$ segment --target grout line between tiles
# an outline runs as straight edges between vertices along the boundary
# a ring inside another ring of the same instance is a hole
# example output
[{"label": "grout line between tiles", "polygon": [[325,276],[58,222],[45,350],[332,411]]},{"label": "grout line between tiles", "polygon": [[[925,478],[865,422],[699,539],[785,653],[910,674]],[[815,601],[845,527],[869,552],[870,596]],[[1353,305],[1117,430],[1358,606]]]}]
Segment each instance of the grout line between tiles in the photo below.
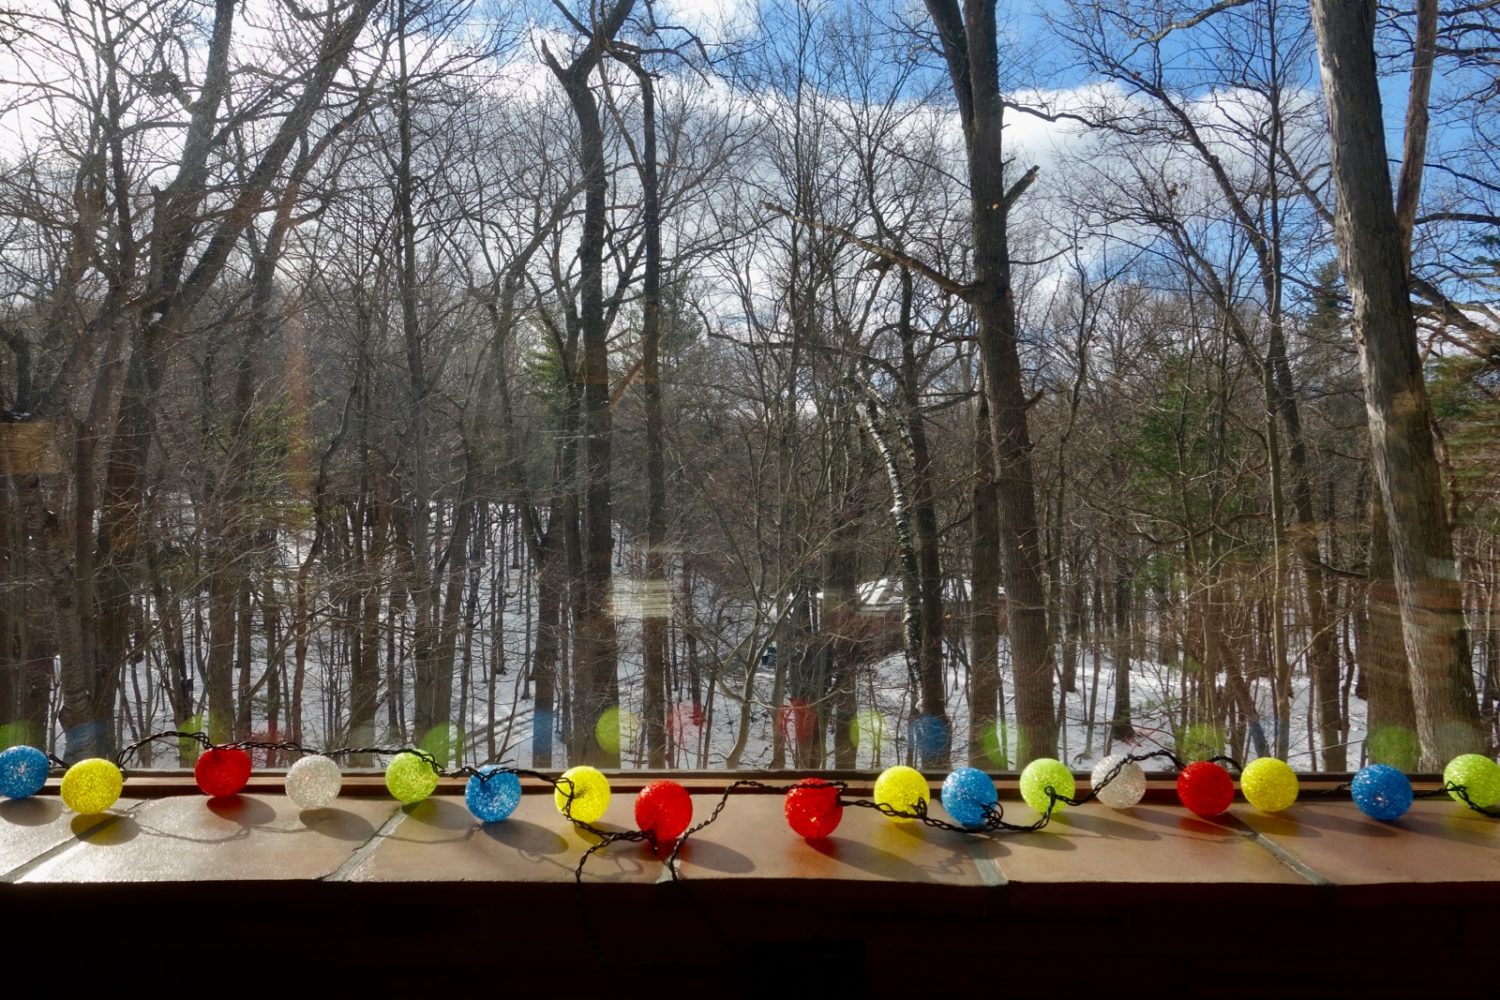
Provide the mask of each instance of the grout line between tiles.
[{"label": "grout line between tiles", "polygon": [[1278,843],[1247,826],[1241,834],[1249,840],[1267,851],[1285,866],[1312,884],[1319,886],[1331,886],[1332,882]]},{"label": "grout line between tiles", "polygon": [[0,878],[0,883],[7,884],[17,882],[46,863],[88,842],[97,835],[113,826],[121,820],[132,816],[148,799],[133,804],[123,811],[111,813],[100,817],[98,822],[58,844],[37,855],[4,873]]},{"label": "grout line between tiles", "polygon": [[350,874],[379,847],[382,841],[393,832],[407,817],[405,810],[398,807],[369,839],[357,848],[332,872],[322,877],[319,881],[332,882],[340,882],[347,881]]},{"label": "grout line between tiles", "polygon": [[1000,887],[1008,884],[1008,880],[1001,869],[998,860],[980,853],[977,846],[984,841],[976,837],[965,835],[963,841],[966,850],[973,860],[980,879],[986,887]]}]

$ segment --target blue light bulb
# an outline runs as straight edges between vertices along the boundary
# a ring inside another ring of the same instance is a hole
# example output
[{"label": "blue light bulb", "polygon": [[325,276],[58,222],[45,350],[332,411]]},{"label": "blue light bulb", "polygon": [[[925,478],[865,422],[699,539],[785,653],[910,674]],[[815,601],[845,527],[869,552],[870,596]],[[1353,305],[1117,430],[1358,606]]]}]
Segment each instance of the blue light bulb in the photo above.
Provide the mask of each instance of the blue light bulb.
[{"label": "blue light bulb", "polygon": [[495,765],[487,765],[479,769],[481,774],[471,775],[465,789],[465,802],[472,814],[481,821],[487,823],[503,821],[513,813],[521,799],[521,785],[516,775]]},{"label": "blue light bulb", "polygon": [[946,777],[941,790],[941,800],[945,809],[960,826],[976,830],[984,824],[989,810],[997,801],[996,788],[987,774],[975,768],[965,767],[955,770]]},{"label": "blue light bulb", "polygon": [[45,784],[50,768],[50,763],[45,753],[37,748],[28,746],[14,746],[0,753],[0,795],[12,799],[24,799],[36,794]]},{"label": "blue light bulb", "polygon": [[1356,806],[1364,813],[1372,818],[1385,822],[1394,821],[1406,813],[1413,802],[1413,790],[1409,779],[1400,771],[1388,765],[1374,764],[1361,769],[1354,778],[1351,787],[1351,795]]}]

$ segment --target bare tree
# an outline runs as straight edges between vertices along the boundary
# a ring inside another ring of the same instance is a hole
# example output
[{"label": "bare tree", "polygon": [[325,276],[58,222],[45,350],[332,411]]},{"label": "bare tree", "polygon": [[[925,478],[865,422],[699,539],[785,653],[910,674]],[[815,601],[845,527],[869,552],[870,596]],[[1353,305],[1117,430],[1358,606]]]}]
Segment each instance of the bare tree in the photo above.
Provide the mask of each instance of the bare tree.
[{"label": "bare tree", "polygon": [[968,289],[978,320],[978,335],[995,452],[995,478],[1012,655],[1016,679],[1018,762],[1055,754],[1058,730],[1052,702],[1054,667],[1049,646],[1042,555],[1027,415],[1028,402],[1021,372],[1007,224],[1011,208],[1036,178],[1036,167],[1016,178],[1008,177],[1003,142],[1004,104],[999,90],[996,4],[992,1],[967,3],[961,16],[957,0],[928,0],[927,9],[940,38],[967,145],[971,207],[973,282]]},{"label": "bare tree", "polygon": [[1333,180],[1338,194],[1336,235],[1351,298],[1354,329],[1360,352],[1376,477],[1386,508],[1392,561],[1424,764],[1436,766],[1459,754],[1484,748],[1469,661],[1468,638],[1431,426],[1431,417],[1408,290],[1407,271],[1387,166],[1374,43],[1376,6],[1373,0],[1348,3],[1314,0],[1312,7],[1329,121]]}]

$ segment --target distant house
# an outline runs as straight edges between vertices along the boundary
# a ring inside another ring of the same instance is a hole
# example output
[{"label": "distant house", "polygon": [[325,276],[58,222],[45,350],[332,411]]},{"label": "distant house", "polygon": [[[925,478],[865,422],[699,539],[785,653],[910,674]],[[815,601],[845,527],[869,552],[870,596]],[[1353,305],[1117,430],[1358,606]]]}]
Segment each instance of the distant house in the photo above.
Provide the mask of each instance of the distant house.
[{"label": "distant house", "polygon": [[[870,625],[867,634],[880,649],[895,649],[900,647],[902,640],[902,626],[904,610],[902,580],[896,577],[886,577],[859,583],[856,587],[856,603],[859,614]],[[951,627],[955,619],[967,615],[972,593],[971,581],[966,578],[950,578],[945,580],[943,589],[944,617]],[[1005,593],[1001,587],[997,604],[997,625],[1003,632],[1008,626],[1007,603]],[[821,604],[824,595],[820,591],[816,596]]]}]

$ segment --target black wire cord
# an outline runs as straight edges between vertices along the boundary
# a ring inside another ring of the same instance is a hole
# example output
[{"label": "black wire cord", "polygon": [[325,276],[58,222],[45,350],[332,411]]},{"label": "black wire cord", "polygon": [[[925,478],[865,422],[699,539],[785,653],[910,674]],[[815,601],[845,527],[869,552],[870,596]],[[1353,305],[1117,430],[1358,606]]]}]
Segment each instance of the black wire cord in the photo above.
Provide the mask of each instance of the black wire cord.
[{"label": "black wire cord", "polygon": [[[614,843],[649,843],[653,853],[660,856],[663,846],[654,830],[605,830],[571,815],[579,793],[571,779],[501,763],[443,769],[431,753],[421,748],[348,746],[318,749],[295,741],[244,740],[215,745],[206,733],[173,730],[155,733],[127,745],[116,755],[116,765],[126,774],[129,761],[146,745],[155,741],[186,740],[197,743],[204,750],[220,749],[259,750],[340,758],[352,756],[394,756],[408,752],[425,760],[438,777],[478,779],[481,783],[508,773],[542,781],[565,794],[560,811],[577,829],[594,837],[597,841],[585,851],[574,870],[575,881],[581,883],[589,859]],[[1158,759],[1168,760],[1179,772],[1189,766],[1170,749],[1124,756],[1083,795],[1066,796],[1046,785],[1047,806],[1033,823],[1017,824],[1005,820],[1003,803],[984,806],[984,821],[976,827],[961,826],[930,815],[927,800],[917,800],[904,809],[866,799],[842,800],[848,783],[835,781],[777,786],[749,779],[737,780],[726,786],[710,814],[677,837],[663,861],[672,882],[680,881],[679,859],[689,839],[719,819],[734,791],[749,787],[784,795],[796,788],[832,787],[839,792],[839,805],[873,809],[890,818],[916,820],[929,827],[964,834],[1036,832],[1047,826],[1061,805],[1079,806],[1094,799],[1120,775],[1127,765]],[[1465,786],[1446,781],[1441,788],[1415,793],[1415,798],[1432,798],[1451,793],[1472,810],[1487,817],[1500,818],[1500,811],[1483,808],[1471,798]],[[1350,782],[1328,789],[1309,792],[1308,797],[1334,797],[1349,793]],[[1206,759],[1243,772],[1242,764],[1232,757],[1220,754]],[[48,755],[55,768],[67,766],[54,755]]]},{"label": "black wire cord", "polygon": [[[1060,805],[1081,805],[1096,798],[1101,791],[1115,781],[1127,765],[1155,759],[1169,759],[1179,771],[1188,766],[1171,751],[1163,749],[1147,753],[1125,755],[1084,795],[1065,796],[1049,785],[1044,788],[1048,806],[1036,820],[1028,824],[1016,824],[1004,820],[1004,806],[999,802],[984,807],[985,820],[979,826],[969,827],[951,823],[929,815],[927,802],[919,799],[904,810],[889,803],[879,803],[862,799],[847,803],[852,806],[875,809],[891,819],[915,819],[930,827],[960,833],[977,834],[1003,832],[1034,832],[1046,828]],[[1229,756],[1218,756],[1208,759],[1212,762],[1225,762],[1240,771],[1239,763]]]},{"label": "black wire cord", "polygon": [[1476,803],[1470,796],[1466,786],[1449,781],[1445,781],[1443,787],[1421,792],[1414,792],[1413,798],[1432,798],[1447,794],[1455,796],[1471,810],[1481,815],[1492,818],[1500,818],[1500,810],[1485,808]]}]

